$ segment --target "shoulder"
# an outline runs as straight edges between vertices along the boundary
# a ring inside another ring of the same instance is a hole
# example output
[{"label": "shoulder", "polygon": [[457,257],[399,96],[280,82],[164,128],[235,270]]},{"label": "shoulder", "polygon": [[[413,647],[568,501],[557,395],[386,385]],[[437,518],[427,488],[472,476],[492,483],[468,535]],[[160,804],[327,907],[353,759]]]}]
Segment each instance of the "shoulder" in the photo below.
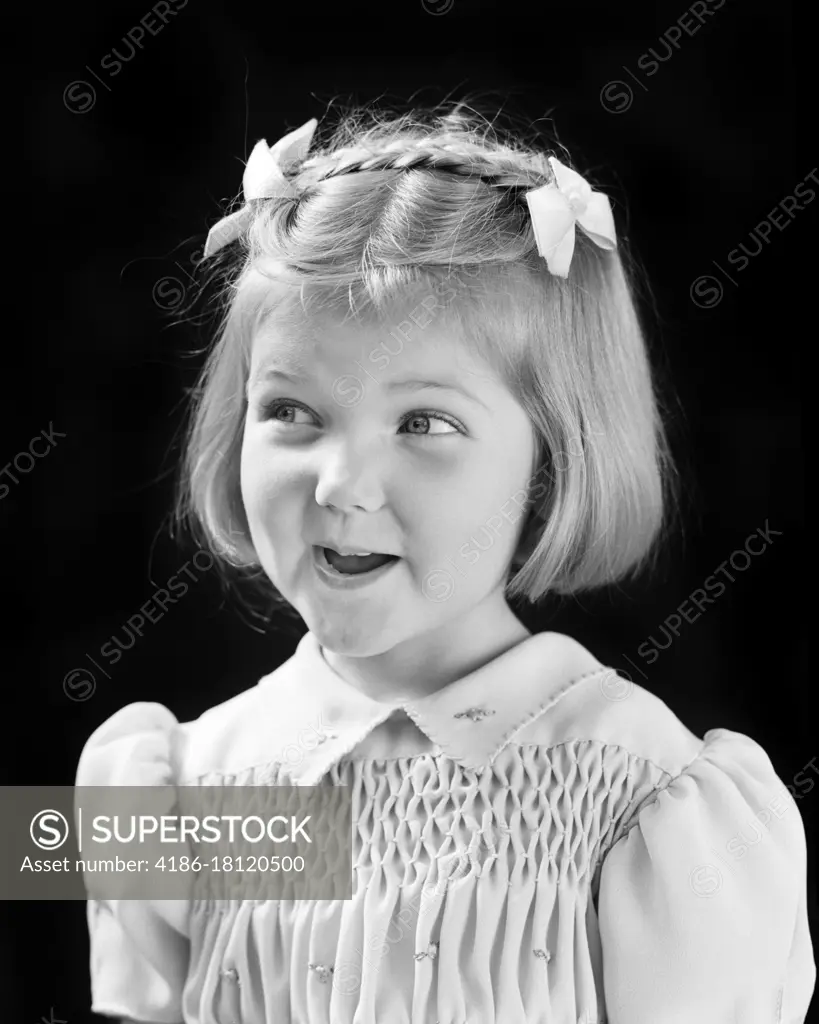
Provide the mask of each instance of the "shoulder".
[{"label": "shoulder", "polygon": [[277,742],[284,746],[292,732],[292,723],[309,710],[302,708],[291,658],[256,684],[189,721],[179,721],[170,709],[159,703],[139,702],[126,705],[101,724],[88,739],[82,751],[77,770],[77,785],[185,785],[212,773],[224,776],[273,761],[280,752]]},{"label": "shoulder", "polygon": [[[624,757],[639,758],[673,777],[702,753],[704,743],[682,723],[673,711],[658,697],[601,662],[576,640],[561,634],[548,634],[555,653],[565,662],[558,671],[563,683],[515,737],[515,742],[554,746],[576,742],[596,744]],[[548,655],[551,650],[545,642],[542,652]]]},{"label": "shoulder", "polygon": [[618,836],[634,824],[638,813],[650,816],[658,808],[686,806],[720,818],[720,809],[734,806],[736,823],[760,811],[766,820],[789,817],[785,828],[796,848],[800,849],[802,823],[799,815],[785,815],[792,804],[793,787],[784,786],[762,744],[748,736],[724,727],[711,728],[701,738],[691,731],[659,697],[596,660],[583,646],[567,637],[560,637],[560,649],[566,653],[573,671],[566,673],[564,684],[515,736],[513,741],[568,751],[582,768],[582,777],[597,778],[609,791],[621,793],[625,801]]},{"label": "shoulder", "polygon": [[86,742],[80,757],[76,774],[76,786],[121,785],[170,785],[174,780],[181,753],[179,723],[171,711],[160,703],[138,702],[123,707],[97,727]]},{"label": "shoulder", "polygon": [[[531,701],[533,715],[511,738],[516,745],[532,744],[548,750],[552,768],[575,787],[589,787],[617,808],[616,825],[606,844],[623,840],[638,823],[645,830],[664,829],[672,836],[676,825],[722,837],[722,847],[740,858],[749,847],[742,835],[742,824],[756,819],[779,835],[784,864],[804,859],[804,828],[794,803],[795,789],[783,783],[764,747],[751,737],[724,727],[710,728],[702,738],[693,733],[659,697],[598,661],[580,643],[559,634],[549,634],[554,639],[537,651],[540,657],[554,653],[564,659],[558,675],[559,687],[545,686],[542,700]],[[811,787],[812,778],[802,780]]]},{"label": "shoulder", "polygon": [[663,700],[644,687],[600,661],[576,640],[561,634],[547,634],[538,653],[551,666],[558,656],[563,661],[557,673],[561,685],[556,689],[550,682],[545,701],[532,700],[533,712],[528,721],[514,735],[515,742],[551,747],[572,744],[589,744],[608,749],[610,757],[628,761],[640,760],[650,765],[669,780],[704,761],[725,766],[735,764],[760,777],[770,778],[773,767],[765,750],[752,738],[720,726],[713,727],[701,737],[695,734]]}]

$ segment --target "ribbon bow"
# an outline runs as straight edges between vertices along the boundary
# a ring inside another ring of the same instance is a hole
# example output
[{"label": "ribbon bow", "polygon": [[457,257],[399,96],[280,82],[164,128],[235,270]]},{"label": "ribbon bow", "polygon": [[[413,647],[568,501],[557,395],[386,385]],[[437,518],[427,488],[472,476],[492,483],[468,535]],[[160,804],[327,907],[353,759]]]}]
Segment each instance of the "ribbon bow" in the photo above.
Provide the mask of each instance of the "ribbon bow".
[{"label": "ribbon bow", "polygon": [[292,163],[303,160],[307,154],[317,123],[315,117],[283,137],[270,148],[264,139],[257,142],[247,162],[243,177],[243,191],[245,204],[240,210],[223,218],[209,230],[203,254],[207,258],[238,237],[247,229],[252,218],[251,200],[266,198],[290,198],[296,195],[294,188],[284,175],[283,168]]},{"label": "ribbon bow", "polygon": [[583,177],[551,156],[549,162],[556,181],[525,193],[539,254],[544,257],[551,273],[562,278],[567,278],[575,244],[575,223],[601,248],[612,252],[616,247],[616,231],[609,201],[604,194],[593,191]]}]

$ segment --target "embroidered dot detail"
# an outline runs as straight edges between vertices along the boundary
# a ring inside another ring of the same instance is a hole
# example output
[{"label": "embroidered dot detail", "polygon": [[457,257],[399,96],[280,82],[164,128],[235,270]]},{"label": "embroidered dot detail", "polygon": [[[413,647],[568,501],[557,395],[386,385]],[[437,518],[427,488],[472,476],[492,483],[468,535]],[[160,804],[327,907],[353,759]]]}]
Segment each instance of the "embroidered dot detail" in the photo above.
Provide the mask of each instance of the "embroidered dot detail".
[{"label": "embroidered dot detail", "polygon": [[330,965],[317,964],[309,963],[308,968],[315,971],[319,979],[322,983],[326,983],[329,979],[330,975],[334,972],[334,967]]},{"label": "embroidered dot detail", "polygon": [[551,960],[552,954],[548,950],[544,949],[537,949],[533,950],[535,957],[543,960],[547,963]]},{"label": "embroidered dot detail", "polygon": [[453,716],[456,718],[468,718],[474,722],[479,721],[484,718],[496,714],[494,710],[481,707],[474,707],[458,713]]}]

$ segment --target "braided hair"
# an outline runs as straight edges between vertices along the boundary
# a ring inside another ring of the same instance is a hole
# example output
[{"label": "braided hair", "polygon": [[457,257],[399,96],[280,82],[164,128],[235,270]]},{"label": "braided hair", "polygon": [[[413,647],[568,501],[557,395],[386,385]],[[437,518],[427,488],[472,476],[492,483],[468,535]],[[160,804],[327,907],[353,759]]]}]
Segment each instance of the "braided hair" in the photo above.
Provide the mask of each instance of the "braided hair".
[{"label": "braided hair", "polygon": [[[523,265],[542,280],[546,271],[539,257],[524,194],[554,180],[547,152],[525,146],[476,118],[458,112],[423,123],[410,114],[363,129],[359,115],[352,115],[337,128],[329,143],[296,164],[282,168],[293,187],[294,198],[253,200],[254,219],[248,234],[248,262],[272,256],[287,277],[289,268],[314,279],[323,272],[332,273],[341,285],[365,276],[365,268],[375,279],[389,267],[402,266],[432,271],[434,267]],[[586,248],[585,239],[578,239],[578,249]],[[375,299],[371,287],[366,298]]]},{"label": "braided hair", "polygon": [[308,158],[302,165],[301,173],[306,172],[311,180],[320,181],[342,174],[358,171],[387,170],[427,170],[455,174],[472,179],[478,179],[492,186],[532,189],[551,179],[551,171],[546,159],[524,158],[505,149],[487,150],[469,144],[466,140],[448,141],[448,134],[440,137],[414,138],[401,138],[386,143],[380,148],[361,146],[340,149],[330,154]]}]

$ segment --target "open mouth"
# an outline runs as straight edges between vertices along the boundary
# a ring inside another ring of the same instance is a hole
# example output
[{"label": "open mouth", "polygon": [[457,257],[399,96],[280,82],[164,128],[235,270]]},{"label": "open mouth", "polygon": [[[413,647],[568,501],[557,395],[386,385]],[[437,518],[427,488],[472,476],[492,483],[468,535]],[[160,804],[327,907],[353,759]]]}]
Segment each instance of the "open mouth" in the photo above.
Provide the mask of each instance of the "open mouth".
[{"label": "open mouth", "polygon": [[317,565],[329,574],[340,578],[366,575],[377,571],[399,560],[397,556],[373,552],[366,555],[342,555],[330,548],[314,546]]}]

